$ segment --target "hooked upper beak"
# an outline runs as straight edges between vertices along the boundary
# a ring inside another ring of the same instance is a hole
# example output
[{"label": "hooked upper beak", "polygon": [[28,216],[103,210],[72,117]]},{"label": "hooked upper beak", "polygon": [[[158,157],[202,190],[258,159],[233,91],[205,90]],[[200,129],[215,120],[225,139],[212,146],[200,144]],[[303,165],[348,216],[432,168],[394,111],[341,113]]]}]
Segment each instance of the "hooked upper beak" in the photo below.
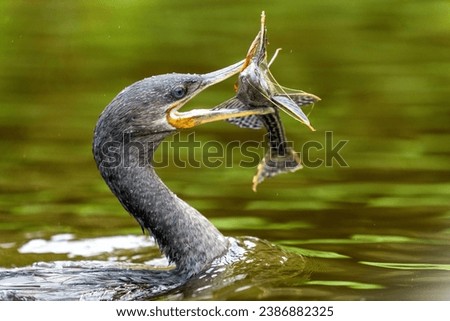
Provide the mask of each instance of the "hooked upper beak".
[{"label": "hooked upper beak", "polygon": [[242,117],[250,115],[258,115],[267,114],[275,111],[269,107],[257,108],[249,110],[235,109],[212,110],[204,109],[196,109],[184,112],[180,112],[178,111],[181,107],[198,94],[207,88],[224,80],[242,71],[246,60],[242,60],[242,61],[216,71],[215,71],[201,75],[202,81],[199,87],[189,95],[173,104],[167,111],[167,122],[177,129],[186,128],[191,128],[199,125],[205,123],[237,117]]}]

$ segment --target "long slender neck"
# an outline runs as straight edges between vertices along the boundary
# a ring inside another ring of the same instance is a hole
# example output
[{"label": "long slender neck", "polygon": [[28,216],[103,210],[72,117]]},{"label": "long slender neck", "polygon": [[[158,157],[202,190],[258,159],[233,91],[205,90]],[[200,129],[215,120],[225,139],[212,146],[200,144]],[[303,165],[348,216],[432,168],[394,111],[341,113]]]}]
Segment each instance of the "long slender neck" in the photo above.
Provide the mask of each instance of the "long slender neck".
[{"label": "long slender neck", "polygon": [[154,144],[139,145],[134,141],[130,143],[123,142],[116,145],[114,151],[123,157],[117,166],[103,166],[102,162],[109,158],[103,154],[105,150],[100,139],[95,139],[94,144],[94,155],[98,166],[103,178],[127,211],[133,215],[142,227],[150,231],[159,245],[162,251],[170,261],[176,263],[177,271],[189,277],[205,269],[213,260],[226,252],[228,245],[227,239],[200,213],[170,191],[157,175],[149,160],[144,165],[141,146],[147,146],[148,150],[144,154],[151,160],[154,151],[159,143],[160,139]]}]

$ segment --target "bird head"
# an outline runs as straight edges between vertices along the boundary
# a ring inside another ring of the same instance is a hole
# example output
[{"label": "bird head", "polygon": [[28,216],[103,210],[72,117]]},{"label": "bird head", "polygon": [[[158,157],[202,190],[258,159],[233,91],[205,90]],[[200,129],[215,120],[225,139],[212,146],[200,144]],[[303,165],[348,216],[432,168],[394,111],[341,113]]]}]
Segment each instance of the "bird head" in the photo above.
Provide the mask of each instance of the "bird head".
[{"label": "bird head", "polygon": [[179,109],[198,94],[207,88],[224,80],[242,71],[243,61],[237,63],[219,70],[204,74],[180,74],[176,73],[160,75],[147,78],[130,85],[119,93],[107,107],[100,117],[96,131],[98,135],[101,131],[111,138],[117,138],[124,133],[128,133],[138,136],[166,136],[178,129],[191,128],[204,123],[255,114],[266,114],[274,111],[269,107],[265,108],[242,110],[244,109],[229,109],[219,110],[195,109],[180,113]]}]

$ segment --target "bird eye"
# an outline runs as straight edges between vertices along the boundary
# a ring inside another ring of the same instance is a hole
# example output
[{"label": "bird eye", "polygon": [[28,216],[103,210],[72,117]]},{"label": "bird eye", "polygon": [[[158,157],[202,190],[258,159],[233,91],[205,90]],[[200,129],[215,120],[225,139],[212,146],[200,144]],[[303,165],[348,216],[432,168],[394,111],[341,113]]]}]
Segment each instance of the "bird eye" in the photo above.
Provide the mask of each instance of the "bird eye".
[{"label": "bird eye", "polygon": [[172,89],[172,96],[177,99],[184,97],[187,91],[186,87],[179,85]]}]

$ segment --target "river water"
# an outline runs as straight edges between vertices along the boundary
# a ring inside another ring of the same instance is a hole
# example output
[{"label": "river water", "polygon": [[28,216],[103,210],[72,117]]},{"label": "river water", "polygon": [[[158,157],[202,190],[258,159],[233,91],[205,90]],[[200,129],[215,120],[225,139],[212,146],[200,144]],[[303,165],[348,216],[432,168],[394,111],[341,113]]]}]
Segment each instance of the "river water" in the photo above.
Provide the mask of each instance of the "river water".
[{"label": "river water", "polygon": [[[210,285],[206,292],[203,285],[190,284],[185,290],[162,297],[168,299],[405,300],[450,300],[450,114],[449,3],[445,1],[330,1],[207,1],[200,7],[196,1],[153,1],[126,2],[12,1],[0,3],[0,260],[0,268],[24,267],[36,262],[87,260],[165,265],[158,250],[112,195],[97,172],[91,153],[92,132],[99,114],[118,92],[133,82],[155,74],[174,72],[206,73],[241,60],[259,29],[260,12],[266,10],[270,55],[279,47],[283,48],[271,69],[280,84],[316,94],[323,100],[307,111],[315,132],[282,114],[288,137],[306,164],[300,171],[266,180],[254,194],[250,182],[264,150],[258,146],[265,132],[246,130],[224,123],[207,124],[167,140],[158,153],[158,173],[172,190],[210,219],[225,235],[254,243],[262,248],[260,255],[269,263],[265,267],[248,262],[239,278],[225,278],[227,285]],[[234,79],[205,91],[187,107],[210,107],[232,96]],[[273,246],[287,255],[289,263],[283,264],[269,249]],[[173,148],[176,141],[189,144],[190,148]],[[200,146],[190,143],[194,137]]]}]

